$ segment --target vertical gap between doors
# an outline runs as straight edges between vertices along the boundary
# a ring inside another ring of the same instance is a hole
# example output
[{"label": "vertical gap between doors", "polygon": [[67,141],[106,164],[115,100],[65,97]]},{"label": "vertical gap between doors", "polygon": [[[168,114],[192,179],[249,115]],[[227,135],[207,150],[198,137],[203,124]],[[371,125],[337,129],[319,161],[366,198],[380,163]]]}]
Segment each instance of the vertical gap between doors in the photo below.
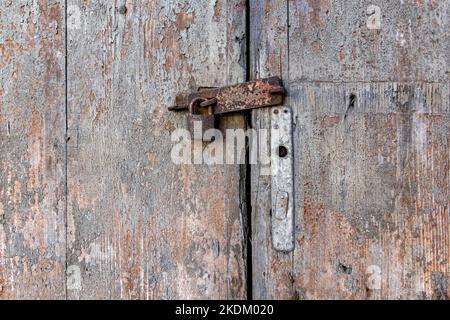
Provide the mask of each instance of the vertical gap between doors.
[{"label": "vertical gap between doors", "polygon": [[[245,240],[246,246],[246,285],[247,299],[252,301],[253,295],[253,287],[252,248],[252,215],[251,192],[251,175],[250,152],[250,142],[247,136],[246,141],[246,161],[245,176],[246,216],[246,230],[245,234],[246,238]],[[245,55],[246,59],[245,63],[246,67],[246,81],[251,81],[251,69],[250,62],[251,64],[250,49],[250,34],[251,30],[250,21],[250,0],[246,0],[246,13],[245,18],[246,22],[245,35],[246,42],[245,47]],[[250,130],[252,126],[251,115],[251,111],[247,111],[245,115],[246,128]]]},{"label": "vertical gap between doors", "polygon": [[69,141],[68,126],[68,6],[68,0],[64,0],[64,20],[65,54],[65,106],[65,135],[64,139],[65,143],[65,161],[64,159],[65,167],[65,208],[64,212],[65,216],[65,264],[64,283],[65,295],[66,301],[68,298],[67,277],[68,263],[68,235],[67,237],[68,229],[68,169],[68,145]]}]

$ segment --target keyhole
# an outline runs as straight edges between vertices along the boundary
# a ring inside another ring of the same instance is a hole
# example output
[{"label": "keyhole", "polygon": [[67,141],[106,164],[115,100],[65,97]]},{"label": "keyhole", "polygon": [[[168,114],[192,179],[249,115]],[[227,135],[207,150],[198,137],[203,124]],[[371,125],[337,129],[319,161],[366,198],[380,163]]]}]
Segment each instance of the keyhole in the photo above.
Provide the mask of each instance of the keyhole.
[{"label": "keyhole", "polygon": [[280,158],[285,158],[288,154],[288,149],[284,146],[279,146],[278,150],[278,154]]}]

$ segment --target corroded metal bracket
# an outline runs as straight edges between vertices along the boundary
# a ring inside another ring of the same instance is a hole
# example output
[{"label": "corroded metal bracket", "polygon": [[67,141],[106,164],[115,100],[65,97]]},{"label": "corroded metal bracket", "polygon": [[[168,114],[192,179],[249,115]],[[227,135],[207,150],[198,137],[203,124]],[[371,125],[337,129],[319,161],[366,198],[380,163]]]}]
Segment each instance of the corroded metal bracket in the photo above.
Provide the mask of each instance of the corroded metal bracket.
[{"label": "corroded metal bracket", "polygon": [[188,127],[193,135],[194,121],[201,121],[203,125],[203,132],[215,126],[215,122],[211,119],[225,114],[239,112],[259,108],[277,106],[283,103],[285,91],[282,85],[281,80],[277,77],[256,80],[245,83],[219,88],[203,88],[197,92],[186,95],[181,95],[177,97],[176,106],[169,108],[169,111],[176,111],[189,110],[188,123]]},{"label": "corroded metal bracket", "polygon": [[281,80],[277,77],[272,77],[265,79],[261,79],[231,86],[219,88],[203,88],[197,92],[184,96],[177,96],[177,106],[169,108],[170,111],[177,111],[188,110],[190,102],[198,98],[202,98],[208,100],[215,98],[217,100],[214,106],[214,114],[218,115],[235,112],[239,112],[251,109],[274,106],[282,104],[285,91],[281,84]]}]

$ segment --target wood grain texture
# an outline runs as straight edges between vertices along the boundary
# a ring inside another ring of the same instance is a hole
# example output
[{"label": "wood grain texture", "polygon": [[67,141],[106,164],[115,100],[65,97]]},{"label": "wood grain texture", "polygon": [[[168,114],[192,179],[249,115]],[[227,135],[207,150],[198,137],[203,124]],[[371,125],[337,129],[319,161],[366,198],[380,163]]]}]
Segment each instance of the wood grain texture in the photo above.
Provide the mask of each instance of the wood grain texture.
[{"label": "wood grain texture", "polygon": [[[287,103],[295,112],[296,206],[297,241],[295,251],[290,254],[275,253],[271,248],[270,229],[270,186],[257,166],[252,171],[253,198],[254,219],[260,219],[253,227],[253,263],[253,268],[254,298],[329,299],[449,299],[450,245],[449,201],[449,124],[450,120],[448,68],[448,15],[449,1],[404,1],[400,4],[386,1],[321,1],[253,2],[252,13],[259,12],[252,21],[252,62],[254,75],[281,75],[289,93]],[[380,30],[368,30],[366,7],[372,4],[378,5],[382,9],[383,18]],[[253,125],[257,128],[268,128],[269,115],[263,111],[253,113]]]},{"label": "wood grain texture", "polygon": [[[271,177],[265,173],[269,168],[262,165],[253,165],[251,171],[252,238],[253,298],[258,299],[289,299],[294,295],[292,279],[293,253],[277,252],[273,249],[271,239]],[[274,75],[284,78],[288,71],[287,57],[288,51],[288,9],[285,1],[250,1],[250,67],[252,76],[256,78],[262,78]],[[271,110],[269,108],[252,111],[252,126],[256,129],[266,129],[270,128],[271,119],[270,118]],[[265,146],[260,146],[261,150],[270,150],[270,136],[266,141],[258,141]]]},{"label": "wood grain texture", "polygon": [[[298,168],[298,177],[296,182],[299,232],[293,270],[295,290],[299,298],[344,299],[448,299],[449,247],[449,149],[450,145],[449,86],[444,84],[402,83],[356,84],[305,84],[291,87],[291,102],[298,112],[296,161]],[[357,97],[354,107],[350,107],[350,100],[342,101],[353,94]]]},{"label": "wood grain texture", "polygon": [[[289,36],[290,51],[289,58],[290,71],[289,80],[358,81],[406,81],[417,80],[441,82],[448,82],[450,56],[448,31],[450,27],[450,19],[448,19],[450,4],[448,0],[441,1],[431,0],[404,0],[396,1],[384,0],[368,1],[297,0],[288,2],[290,31]],[[380,29],[369,29],[371,14],[370,6],[377,6],[380,10]]]},{"label": "wood grain texture", "polygon": [[[245,191],[240,166],[174,165],[170,158],[172,130],[186,127],[186,115],[168,112],[167,108],[175,102],[175,95],[181,92],[193,90],[198,86],[221,86],[243,81],[245,70],[245,1],[115,1],[70,1],[73,23],[68,32],[68,46],[69,130],[72,134],[68,157],[69,196],[68,229],[68,292],[71,299],[166,299],[187,298],[191,299],[246,298],[246,284],[242,214]],[[228,127],[243,127],[242,117],[229,117],[223,120]]]},{"label": "wood grain texture", "polygon": [[64,8],[63,1],[44,1],[1,1],[0,10],[0,272],[0,299],[56,299],[65,298],[65,142],[64,51]]}]

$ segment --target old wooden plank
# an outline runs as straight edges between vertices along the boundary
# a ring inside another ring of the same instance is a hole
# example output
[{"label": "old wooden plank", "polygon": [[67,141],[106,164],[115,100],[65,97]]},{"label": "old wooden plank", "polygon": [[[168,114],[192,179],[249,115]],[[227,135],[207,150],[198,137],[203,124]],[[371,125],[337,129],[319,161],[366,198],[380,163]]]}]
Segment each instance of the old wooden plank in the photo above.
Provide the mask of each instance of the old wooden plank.
[{"label": "old wooden plank", "polygon": [[0,222],[0,299],[59,299],[65,297],[65,128],[64,15],[64,1],[41,1],[37,2],[17,1],[2,1],[0,8]]},{"label": "old wooden plank", "polygon": [[[185,114],[170,113],[166,109],[175,102],[174,98],[179,92],[192,90],[199,86],[221,86],[243,81],[245,70],[244,60],[245,1],[174,1],[164,0],[140,2],[132,1],[98,1],[92,2],[69,0],[68,70],[69,106],[69,131],[73,133],[68,156],[69,197],[68,244],[68,290],[70,298],[128,298],[132,299],[217,298],[244,298],[246,282],[241,208],[245,199],[240,166],[174,165],[171,160],[171,132],[177,128],[186,128]],[[229,128],[244,126],[242,117],[229,117],[224,120]]]},{"label": "old wooden plank", "polygon": [[434,81],[448,81],[450,54],[448,47],[448,32],[450,25],[448,17],[449,1],[419,0],[404,0],[397,2],[387,0],[361,1],[301,0],[297,1],[289,1],[290,47],[289,63],[290,67],[289,80],[358,81],[409,81],[413,80]]},{"label": "old wooden plank", "polygon": [[450,121],[449,88],[447,84],[401,83],[349,84],[303,84],[291,87],[291,102],[297,109],[296,161],[298,173],[296,184],[298,223],[301,229],[297,237],[293,275],[295,290],[300,298],[319,299],[439,299],[448,298],[449,244],[449,143]]},{"label": "old wooden plank", "polygon": [[[286,266],[287,255],[271,252],[270,246],[269,184],[259,184],[252,204],[261,210],[255,213],[263,218],[254,227],[254,265],[266,264],[265,268],[255,268],[253,276],[256,298],[336,299],[397,299],[401,298],[448,299],[450,230],[449,217],[449,124],[448,39],[448,1],[403,1],[399,4],[387,1],[356,2],[310,1],[304,0],[275,4],[275,12],[268,10],[269,3],[254,2],[254,6],[260,10],[259,21],[251,21],[261,30],[252,29],[255,42],[252,52],[253,66],[265,74],[280,75],[280,65],[286,65],[281,74],[290,96],[287,102],[296,114],[295,130],[297,243],[295,252],[289,256],[291,265]],[[258,110],[254,115],[253,125],[258,128],[267,128],[268,115]],[[371,19],[373,8],[368,5],[377,5],[381,11],[381,29],[372,28],[378,24]],[[283,27],[278,28],[274,18],[285,15],[285,24],[290,26],[287,38]],[[252,181],[263,181],[258,167],[252,171]],[[287,47],[288,51],[276,64],[277,49]]]},{"label": "old wooden plank", "polygon": [[[252,239],[252,267],[253,299],[277,299],[290,298],[294,295],[292,279],[293,254],[273,251],[271,240],[271,186],[270,167],[261,164],[252,166],[251,173]],[[271,1],[250,1],[250,62],[251,76],[255,78],[277,75],[283,78],[288,74],[287,56],[288,52],[288,11],[285,1]],[[269,129],[271,121],[270,116],[270,108],[252,111],[252,126],[257,129]],[[270,136],[266,141],[259,141],[266,146],[260,146],[260,150],[270,150]]]}]

